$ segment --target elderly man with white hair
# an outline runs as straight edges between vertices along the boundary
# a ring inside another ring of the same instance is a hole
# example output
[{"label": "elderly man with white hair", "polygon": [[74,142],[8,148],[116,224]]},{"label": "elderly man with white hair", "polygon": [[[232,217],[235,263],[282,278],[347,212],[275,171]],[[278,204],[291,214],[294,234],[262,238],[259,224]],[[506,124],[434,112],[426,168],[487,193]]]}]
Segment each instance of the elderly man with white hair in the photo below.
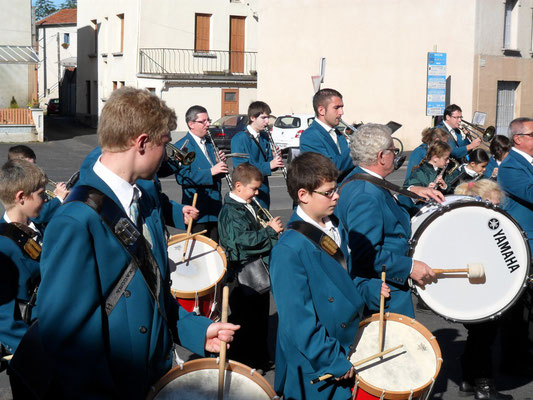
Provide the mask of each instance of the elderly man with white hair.
[{"label": "elderly man with white hair", "polygon": [[[411,235],[410,218],[408,211],[399,203],[388,190],[378,184],[394,171],[394,158],[397,151],[394,147],[390,128],[384,125],[366,124],[354,133],[350,146],[350,154],[356,167],[343,181],[336,213],[342,223],[343,229],[343,240],[347,240],[350,248],[350,264],[352,276],[379,277],[383,265],[386,266],[388,284],[391,290],[387,311],[398,313],[414,317],[414,311],[410,292],[407,282],[409,277],[421,285],[436,279],[433,271],[426,263],[407,257],[409,246],[408,241]],[[428,188],[413,186],[408,189],[422,198],[432,198],[440,202],[445,200],[440,192]],[[357,174],[367,174],[378,179],[375,183],[353,177]]]}]

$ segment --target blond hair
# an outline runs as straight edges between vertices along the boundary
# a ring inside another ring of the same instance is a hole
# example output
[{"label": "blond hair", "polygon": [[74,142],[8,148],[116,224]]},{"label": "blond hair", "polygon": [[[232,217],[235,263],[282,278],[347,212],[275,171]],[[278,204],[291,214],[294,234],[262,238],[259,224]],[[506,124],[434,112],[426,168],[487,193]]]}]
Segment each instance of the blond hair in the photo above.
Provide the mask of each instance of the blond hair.
[{"label": "blond hair", "polygon": [[497,194],[500,199],[503,197],[503,193],[499,185],[495,181],[488,179],[482,179],[478,181],[465,182],[457,186],[454,192],[456,194],[461,195],[478,196],[482,198],[482,200],[489,200],[491,194]]},{"label": "blond hair", "polygon": [[111,94],[104,107],[98,123],[98,141],[102,150],[117,152],[125,151],[131,147],[131,140],[136,138],[143,133],[149,134],[149,141],[157,145],[162,143],[162,137],[177,128],[175,112],[167,106],[165,102],[148,91],[129,87],[122,87]]},{"label": "blond hair", "polygon": [[43,170],[35,164],[23,159],[14,159],[5,163],[0,170],[0,200],[6,209],[11,208],[15,203],[15,197],[18,191],[22,191],[26,196],[30,196],[39,189],[44,188],[47,182],[47,177]]}]

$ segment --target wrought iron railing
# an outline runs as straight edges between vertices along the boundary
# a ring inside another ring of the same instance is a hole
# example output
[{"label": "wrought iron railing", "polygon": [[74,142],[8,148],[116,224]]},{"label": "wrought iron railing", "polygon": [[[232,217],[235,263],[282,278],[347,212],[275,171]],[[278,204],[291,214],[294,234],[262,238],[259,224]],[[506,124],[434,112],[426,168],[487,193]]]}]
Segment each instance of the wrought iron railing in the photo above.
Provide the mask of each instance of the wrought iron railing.
[{"label": "wrought iron railing", "polygon": [[144,48],[140,50],[140,60],[139,73],[144,74],[169,75],[188,75],[196,77],[236,76],[251,77],[256,77],[256,52],[230,51],[213,50],[206,52],[198,52],[192,49],[150,48]]}]

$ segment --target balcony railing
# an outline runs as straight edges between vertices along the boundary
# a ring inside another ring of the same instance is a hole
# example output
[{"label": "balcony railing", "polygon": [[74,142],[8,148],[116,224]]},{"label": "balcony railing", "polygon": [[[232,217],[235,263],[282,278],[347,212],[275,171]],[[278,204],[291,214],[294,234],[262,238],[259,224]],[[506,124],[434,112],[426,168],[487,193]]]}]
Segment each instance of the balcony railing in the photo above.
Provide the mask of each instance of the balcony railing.
[{"label": "balcony railing", "polygon": [[213,50],[206,52],[197,52],[191,49],[151,48],[144,48],[140,50],[140,74],[147,74],[169,76],[183,77],[195,79],[212,79],[232,77],[234,79],[256,80],[256,52],[229,51]]}]

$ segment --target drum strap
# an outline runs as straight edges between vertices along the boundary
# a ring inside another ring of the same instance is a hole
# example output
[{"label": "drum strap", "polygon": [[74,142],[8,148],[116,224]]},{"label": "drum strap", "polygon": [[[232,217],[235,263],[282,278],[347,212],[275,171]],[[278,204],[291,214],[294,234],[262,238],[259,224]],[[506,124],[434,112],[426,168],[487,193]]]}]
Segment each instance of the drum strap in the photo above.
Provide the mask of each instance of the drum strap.
[{"label": "drum strap", "polygon": [[287,228],[297,231],[309,239],[341,265],[347,271],[347,264],[343,253],[339,246],[338,247],[334,240],[321,230],[308,222],[302,221],[294,221],[289,224]]},{"label": "drum strap", "polygon": [[36,234],[32,229],[21,224],[9,223],[0,223],[0,235],[4,236],[10,239],[21,249],[23,253],[27,255],[34,260],[39,261],[41,252],[41,247],[32,237]]},{"label": "drum strap", "polygon": [[425,199],[420,197],[414,193],[410,191],[383,179],[381,179],[365,173],[357,173],[352,176],[345,181],[341,186],[339,192],[342,191],[343,187],[347,184],[353,181],[358,180],[362,180],[367,181],[383,188],[390,191],[403,195],[412,199],[416,201],[426,201]]},{"label": "drum strap", "polygon": [[69,196],[66,202],[78,201],[86,204],[94,210],[108,227],[115,237],[131,257],[131,261],[120,277],[108,296],[105,303],[106,314],[109,316],[138,269],[141,271],[144,280],[154,300],[158,311],[166,322],[166,315],[162,312],[159,301],[159,296],[161,288],[161,278],[159,269],[145,238],[126,214],[124,210],[116,204],[113,200],[97,189],[89,186],[80,185],[75,187]]}]

